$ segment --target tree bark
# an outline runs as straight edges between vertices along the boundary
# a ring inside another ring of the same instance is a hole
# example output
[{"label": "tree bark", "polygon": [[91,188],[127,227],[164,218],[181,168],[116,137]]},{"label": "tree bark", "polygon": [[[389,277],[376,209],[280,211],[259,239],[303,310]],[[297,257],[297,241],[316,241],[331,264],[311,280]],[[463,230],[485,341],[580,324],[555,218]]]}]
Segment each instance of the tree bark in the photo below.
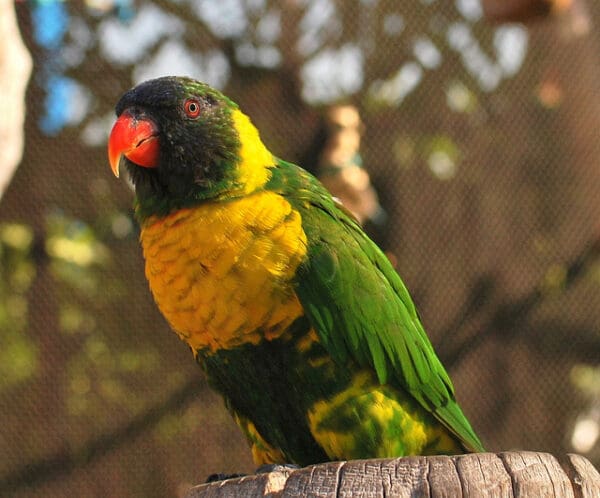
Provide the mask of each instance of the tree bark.
[{"label": "tree bark", "polygon": [[592,498],[600,496],[600,475],[587,459],[578,455],[568,454],[559,462],[552,454],[521,451],[515,452],[470,454],[457,456],[416,456],[392,459],[377,459],[324,463],[297,470],[287,470],[248,476],[200,485],[190,489],[184,498],[269,497],[362,497],[450,498],[459,497],[482,498]]},{"label": "tree bark", "polygon": [[25,105],[25,93],[32,68],[32,59],[21,38],[15,14],[13,0],[0,0],[0,199],[3,194],[19,164],[22,156],[24,137]]}]

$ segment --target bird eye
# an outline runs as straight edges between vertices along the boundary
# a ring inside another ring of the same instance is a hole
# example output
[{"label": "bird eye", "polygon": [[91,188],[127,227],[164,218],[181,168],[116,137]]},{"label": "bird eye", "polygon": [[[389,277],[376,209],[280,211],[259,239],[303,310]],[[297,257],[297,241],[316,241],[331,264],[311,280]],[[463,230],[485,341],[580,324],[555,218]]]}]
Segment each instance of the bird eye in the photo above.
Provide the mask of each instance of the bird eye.
[{"label": "bird eye", "polygon": [[199,102],[195,99],[189,99],[185,101],[184,106],[184,110],[188,117],[192,118],[196,118],[199,116],[200,112],[200,106]]}]

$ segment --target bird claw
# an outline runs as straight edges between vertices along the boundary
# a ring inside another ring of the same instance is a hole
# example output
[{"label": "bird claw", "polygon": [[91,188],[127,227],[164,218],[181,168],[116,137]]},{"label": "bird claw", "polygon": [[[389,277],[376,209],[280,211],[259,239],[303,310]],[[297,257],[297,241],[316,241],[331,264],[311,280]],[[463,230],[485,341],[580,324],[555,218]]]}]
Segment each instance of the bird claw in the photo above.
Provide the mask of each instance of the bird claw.
[{"label": "bird claw", "polygon": [[221,481],[229,479],[237,478],[242,477],[247,475],[248,474],[238,473],[233,473],[229,474],[223,473],[215,473],[210,475],[209,475],[205,482],[205,483],[209,483]]}]

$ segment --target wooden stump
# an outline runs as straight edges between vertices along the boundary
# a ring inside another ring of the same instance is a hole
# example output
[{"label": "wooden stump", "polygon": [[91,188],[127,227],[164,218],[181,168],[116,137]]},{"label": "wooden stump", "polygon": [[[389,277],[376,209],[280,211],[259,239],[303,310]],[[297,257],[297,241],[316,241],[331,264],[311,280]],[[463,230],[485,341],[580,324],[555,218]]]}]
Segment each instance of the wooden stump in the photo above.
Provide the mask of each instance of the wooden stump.
[{"label": "wooden stump", "polygon": [[195,486],[188,491],[184,498],[265,497],[363,497],[452,498],[456,497],[491,498],[600,498],[600,475],[588,460],[578,455],[569,454],[560,462],[551,454],[531,452],[505,452],[496,454],[490,453],[471,454],[456,456],[409,457],[392,459],[377,459],[324,463],[297,470],[289,470],[248,476]]}]

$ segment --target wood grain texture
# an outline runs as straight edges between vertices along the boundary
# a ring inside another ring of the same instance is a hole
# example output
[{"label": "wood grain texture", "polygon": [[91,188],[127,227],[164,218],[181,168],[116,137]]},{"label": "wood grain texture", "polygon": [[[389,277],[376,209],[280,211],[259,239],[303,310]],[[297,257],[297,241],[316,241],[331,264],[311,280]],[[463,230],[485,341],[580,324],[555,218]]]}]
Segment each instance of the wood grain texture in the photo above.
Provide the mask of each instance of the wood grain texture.
[{"label": "wood grain texture", "polygon": [[200,485],[190,489],[184,498],[217,498],[239,496],[254,497],[335,497],[352,498],[356,497],[441,498],[600,498],[600,475],[588,460],[578,455],[567,455],[560,461],[548,453],[524,452],[483,453],[454,456],[410,457],[391,459],[375,459],[325,463],[294,470],[255,475],[218,482]]},{"label": "wood grain texture", "polygon": [[452,457],[454,463],[462,486],[462,493],[454,496],[475,497],[480,497],[508,498],[513,496],[512,492],[513,488],[510,476],[507,472],[502,460],[495,454],[491,453],[482,453],[478,454],[471,454]]},{"label": "wood grain texture", "polygon": [[514,496],[526,498],[548,498],[557,497],[574,498],[573,488],[566,474],[553,456],[545,453],[525,452],[506,452],[499,455],[511,477]]},{"label": "wood grain texture", "polygon": [[462,494],[462,484],[454,461],[451,457],[445,456],[435,456],[426,458],[428,465],[428,481],[432,498],[453,498]]},{"label": "wood grain texture", "polygon": [[252,475],[210,483],[193,487],[186,493],[185,498],[236,498],[241,496],[256,497],[261,497],[280,496],[280,492],[283,490],[291,471],[287,470],[274,472]]},{"label": "wood grain texture", "polygon": [[579,455],[573,454],[568,454],[562,465],[572,484],[574,492],[576,498],[593,498],[600,497],[600,474],[587,459]]}]

